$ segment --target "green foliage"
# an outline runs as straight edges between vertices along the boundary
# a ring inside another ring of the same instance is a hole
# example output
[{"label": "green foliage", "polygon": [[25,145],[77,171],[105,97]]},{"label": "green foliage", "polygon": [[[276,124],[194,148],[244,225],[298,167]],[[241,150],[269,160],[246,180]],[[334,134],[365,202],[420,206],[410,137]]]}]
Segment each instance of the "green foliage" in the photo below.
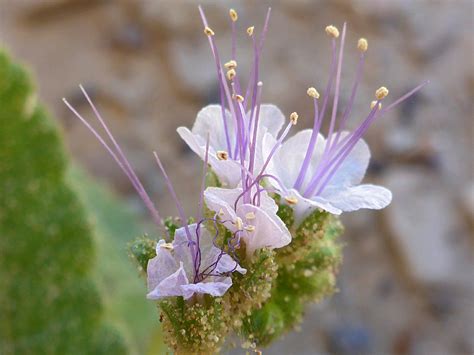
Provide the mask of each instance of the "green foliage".
[{"label": "green foliage", "polygon": [[[152,353],[161,353],[163,349],[163,344],[151,345],[155,340],[162,337],[161,328],[157,322],[153,303],[145,300],[146,287],[137,276],[137,271],[127,258],[127,246],[131,236],[141,234],[146,226],[140,223],[136,213],[129,208],[112,193],[104,187],[93,181],[80,170],[76,169],[70,169],[68,176],[86,208],[95,231],[97,256],[97,261],[94,269],[97,282],[103,299],[105,315],[127,336],[127,342],[132,353],[145,354],[148,350]],[[151,250],[154,256],[155,242],[149,240],[152,245]],[[148,230],[153,230],[157,228],[153,224]]]},{"label": "green foliage", "polygon": [[126,349],[120,335],[103,322],[103,309],[96,287],[91,279],[91,268],[95,258],[92,234],[82,206],[74,192],[65,180],[66,159],[58,133],[44,109],[36,103],[32,87],[26,73],[18,66],[12,63],[5,53],[0,52],[0,281],[0,354],[125,354]]},{"label": "green foliage", "polygon": [[[292,230],[293,239],[291,244],[277,251],[276,260],[278,267],[278,274],[271,292],[271,296],[262,308],[254,310],[250,316],[243,322],[242,333],[255,346],[266,346],[285,332],[295,327],[301,320],[304,309],[304,304],[309,301],[318,301],[334,292],[335,288],[335,274],[341,261],[341,248],[336,239],[342,231],[342,226],[336,218],[325,212],[316,211],[305,219],[296,230]],[[285,206],[280,206],[279,216],[289,225],[293,225],[293,219],[285,210]]]}]

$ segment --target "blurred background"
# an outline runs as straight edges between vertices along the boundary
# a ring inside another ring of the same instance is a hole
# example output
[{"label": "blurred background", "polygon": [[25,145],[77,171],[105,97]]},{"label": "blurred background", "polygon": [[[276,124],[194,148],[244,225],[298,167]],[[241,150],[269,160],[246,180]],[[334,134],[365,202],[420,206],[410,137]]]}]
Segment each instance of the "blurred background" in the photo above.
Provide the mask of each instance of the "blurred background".
[{"label": "blurred background", "polygon": [[[307,87],[314,86],[322,91],[328,76],[331,44],[324,32],[325,25],[333,24],[341,28],[344,21],[348,23],[341,102],[347,102],[355,72],[358,54],[356,44],[358,37],[367,37],[369,45],[365,71],[350,123],[354,126],[367,110],[375,89],[384,84],[390,89],[389,99],[395,99],[428,78],[432,82],[420,92],[375,123],[366,136],[373,157],[366,180],[387,186],[394,194],[393,204],[383,211],[361,211],[344,215],[344,260],[339,276],[339,292],[329,300],[309,307],[301,328],[266,350],[265,354],[474,354],[474,188],[473,139],[474,45],[473,40],[474,2],[470,0],[414,0],[288,1],[202,1],[223,58],[228,60],[230,45],[229,6],[238,10],[240,31],[238,53],[239,73],[250,72],[251,45],[244,31],[250,24],[262,29],[267,7],[272,6],[272,16],[262,61],[263,101],[274,103],[287,115],[293,111],[300,112],[299,128],[310,127],[312,105],[306,94]],[[36,78],[40,98],[57,119],[74,160],[90,175],[113,191],[132,208],[143,225],[138,230],[156,235],[142,204],[126,178],[92,136],[60,102],[64,96],[90,119],[92,114],[78,88],[79,82],[84,85],[108,122],[143,182],[154,198],[162,215],[176,214],[150,152],[158,151],[188,213],[194,213],[197,207],[201,162],[185,145],[174,131],[179,125],[192,126],[197,110],[219,98],[214,65],[194,1],[129,0],[0,0],[0,41],[14,56],[28,66]],[[151,344],[159,334],[157,316],[142,331],[151,333],[142,340]],[[128,292],[108,296],[112,303],[121,303]],[[136,287],[136,280],[122,280],[126,287]],[[129,263],[123,244],[123,263]],[[153,354],[153,344],[142,347]]]}]

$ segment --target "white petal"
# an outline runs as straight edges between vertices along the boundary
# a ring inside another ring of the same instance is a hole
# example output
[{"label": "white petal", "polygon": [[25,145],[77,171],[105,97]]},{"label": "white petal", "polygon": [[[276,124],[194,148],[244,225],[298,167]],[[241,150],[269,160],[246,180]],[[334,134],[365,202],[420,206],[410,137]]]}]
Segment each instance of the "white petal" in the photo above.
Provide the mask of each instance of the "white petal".
[{"label": "white petal", "polygon": [[327,200],[334,206],[345,212],[358,210],[362,208],[373,209],[382,209],[389,205],[392,199],[392,193],[387,189],[383,187],[375,185],[366,184],[364,185],[359,185],[354,187],[350,187],[328,197]]},{"label": "white petal", "polygon": [[231,223],[236,220],[237,215],[234,209],[234,204],[236,200],[242,192],[241,188],[230,189],[226,189],[213,187],[209,187],[205,190],[204,195],[206,205],[209,209],[217,213],[222,212],[222,215],[218,215],[221,220],[230,221],[224,224],[229,230],[234,231],[236,230],[235,226]]},{"label": "white petal", "polygon": [[260,108],[259,123],[259,131],[261,127],[266,129],[266,131],[276,137],[281,129],[285,121],[285,117],[281,111],[278,107],[272,104],[262,104]]},{"label": "white petal", "polygon": [[[327,185],[321,195],[321,196],[326,197],[326,191],[333,189],[339,189],[359,184],[362,180],[364,176],[368,166],[370,158],[370,149],[364,140],[360,139],[339,167]],[[340,141],[349,134],[349,132],[341,132]]]},{"label": "white petal", "polygon": [[148,290],[150,291],[156,288],[159,283],[172,274],[178,269],[179,265],[175,260],[173,256],[169,250],[161,246],[166,243],[165,240],[160,240],[157,244],[157,249],[156,247],[157,255],[148,261],[147,268],[147,280]]},{"label": "white petal", "polygon": [[181,286],[188,284],[189,282],[183,267],[182,262],[179,268],[172,274],[163,280],[152,290],[147,295],[147,299],[160,299],[165,297],[180,296],[189,296],[188,293],[184,293]]},{"label": "white petal", "polygon": [[[221,150],[228,150],[225,127],[222,116],[221,105],[210,105],[205,107],[198,112],[197,117],[192,129],[192,133],[198,135],[205,141],[207,140],[207,136],[209,135],[210,146],[216,151]],[[234,120],[226,109],[225,114],[230,143],[232,148],[234,146],[235,138]]]},{"label": "white petal", "polygon": [[256,228],[252,231],[246,231],[242,232],[242,238],[245,242],[246,246],[247,255],[251,256],[255,250],[266,247],[272,249],[279,248],[288,245],[291,241],[291,235],[286,226],[276,214],[272,217],[262,209],[252,205],[246,204],[238,207],[238,213],[240,216],[244,216],[252,212],[255,216],[251,224]]},{"label": "white petal", "polygon": [[[208,153],[208,161],[222,184],[229,187],[233,187],[237,186],[241,179],[241,173],[240,164],[233,160],[219,160],[216,155],[218,149],[210,145]],[[192,133],[187,127],[178,127],[177,131],[180,136],[199,157],[204,160],[206,151],[206,139],[197,134]]]},{"label": "white petal", "polygon": [[[297,225],[301,222],[313,212],[318,208],[322,209],[330,213],[337,215],[341,214],[342,212],[340,209],[334,206],[328,201],[322,198],[318,197],[314,197],[310,199],[304,197],[297,191],[293,189],[289,191],[289,196],[297,198],[297,203],[290,206],[293,208],[295,221],[296,225]],[[281,202],[285,203],[284,198]]]},{"label": "white petal", "polygon": [[[284,142],[279,150],[275,154],[267,169],[267,173],[274,175],[279,178],[287,190],[291,189],[296,181],[305,158],[312,133],[311,129],[300,131]],[[309,182],[320,160],[326,141],[322,135],[318,134],[310,163],[305,176],[303,187]],[[264,158],[268,157],[277,141],[270,135],[265,135],[262,147]],[[275,188],[280,189],[279,184],[275,180],[269,179]]]},{"label": "white petal", "polygon": [[230,277],[225,277],[220,281],[202,282],[194,284],[188,284],[181,287],[185,293],[190,294],[188,297],[183,297],[186,299],[190,298],[194,293],[207,294],[217,297],[224,295],[227,290],[232,286],[232,281]]}]

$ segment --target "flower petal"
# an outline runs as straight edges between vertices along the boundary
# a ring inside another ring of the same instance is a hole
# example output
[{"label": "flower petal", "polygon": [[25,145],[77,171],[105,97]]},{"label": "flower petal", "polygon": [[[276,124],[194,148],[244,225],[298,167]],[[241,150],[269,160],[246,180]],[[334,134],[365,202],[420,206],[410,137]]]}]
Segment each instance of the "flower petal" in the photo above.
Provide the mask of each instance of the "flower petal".
[{"label": "flower petal", "polygon": [[[210,145],[215,151],[222,150],[228,151],[226,137],[226,133],[224,123],[222,117],[222,110],[220,105],[208,105],[199,111],[195,122],[192,129],[192,133],[201,137],[205,142],[209,134]],[[234,147],[235,141],[235,137],[234,120],[228,110],[225,110],[225,116],[231,147]]]},{"label": "flower petal", "polygon": [[266,248],[272,249],[279,248],[288,245],[291,241],[291,234],[281,219],[275,214],[276,218],[271,217],[271,212],[269,214],[261,208],[249,204],[245,204],[238,207],[238,213],[241,217],[251,213],[256,217],[250,222],[254,229],[253,231],[244,230],[242,233],[242,238],[245,242],[247,255],[251,256],[257,249]]},{"label": "flower petal", "polygon": [[373,209],[382,209],[389,205],[392,199],[392,193],[387,189],[381,186],[367,184],[351,187],[343,190],[338,193],[331,195],[327,200],[334,206],[345,212],[358,210],[362,208]]},{"label": "flower petal", "polygon": [[[287,190],[293,188],[301,169],[308,147],[312,133],[312,129],[306,129],[299,132],[284,142],[274,155],[267,168],[266,172],[279,178]],[[313,152],[307,172],[303,184],[303,188],[309,182],[321,158],[326,142],[325,138],[320,134],[318,134]],[[264,158],[268,157],[271,151],[277,142],[275,138],[270,135],[265,135],[262,146]],[[275,180],[271,179],[273,187],[281,190],[280,186]]]},{"label": "flower petal", "polygon": [[164,279],[153,289],[147,294],[147,299],[160,299],[165,297],[182,296],[186,298],[192,297],[188,292],[184,292],[181,286],[188,284],[189,282],[187,277],[182,263],[180,263],[180,267],[175,272]]},{"label": "flower petal", "polygon": [[272,104],[262,104],[260,108],[259,123],[259,128],[265,128],[265,131],[271,134],[276,137],[280,131],[285,121],[285,117],[281,111],[278,107]]},{"label": "flower petal", "polygon": [[[348,155],[330,180],[321,194],[322,198],[328,196],[327,191],[334,189],[339,190],[342,188],[356,185],[361,182],[366,172],[369,162],[371,154],[370,155],[370,150],[366,142],[361,138],[356,144],[353,149]],[[340,140],[344,139],[350,132],[343,131],[340,136]]]},{"label": "flower petal", "polygon": [[190,298],[194,293],[209,294],[215,297],[223,296],[228,289],[232,286],[232,281],[230,277],[226,277],[221,280],[223,281],[209,282],[202,282],[194,284],[189,284],[181,286],[184,293],[190,296],[183,298],[187,299]]},{"label": "flower petal", "polygon": [[179,268],[178,264],[171,253],[169,249],[162,247],[166,244],[166,240],[161,240],[157,243],[156,252],[156,256],[148,261],[147,268],[147,278],[148,290],[150,291],[156,288],[159,283],[172,274]]},{"label": "flower petal", "polygon": [[[208,161],[219,178],[221,183],[226,186],[233,187],[237,186],[241,179],[241,174],[240,164],[233,160],[219,160],[216,155],[218,149],[210,145],[208,153]],[[199,157],[204,160],[206,151],[206,139],[197,134],[195,134],[185,127],[178,127],[177,131],[180,136]]]},{"label": "flower petal", "polygon": [[[322,198],[318,197],[314,197],[310,199],[302,196],[299,192],[294,189],[289,191],[289,196],[297,198],[297,203],[291,206],[293,208],[295,221],[296,225],[297,225],[318,208],[322,209],[330,213],[337,215],[341,214],[342,212],[340,209],[334,206],[328,201]],[[283,203],[286,200],[282,199]]]}]

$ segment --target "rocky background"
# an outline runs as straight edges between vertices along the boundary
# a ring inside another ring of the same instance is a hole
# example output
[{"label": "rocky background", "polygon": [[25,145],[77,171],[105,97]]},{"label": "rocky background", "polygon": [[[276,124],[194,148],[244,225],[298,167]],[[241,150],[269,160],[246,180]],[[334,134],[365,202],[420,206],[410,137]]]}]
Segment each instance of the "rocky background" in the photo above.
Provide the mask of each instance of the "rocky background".
[{"label": "rocky background", "polygon": [[[473,53],[474,1],[460,0],[254,1],[202,1],[222,53],[229,53],[230,43],[227,9],[233,6],[240,14],[239,69],[250,68],[250,44],[244,30],[252,24],[261,29],[267,7],[272,6],[272,17],[263,58],[264,101],[277,104],[286,115],[295,110],[300,114],[300,128],[310,127],[312,105],[305,92],[308,86],[324,87],[328,74],[331,47],[323,28],[330,23],[341,27],[345,20],[348,24],[343,80],[342,103],[347,101],[357,61],[356,40],[363,36],[370,42],[365,74],[352,117],[353,125],[365,113],[376,88],[385,84],[390,90],[390,98],[395,98],[426,79],[432,81],[423,91],[374,124],[366,138],[372,149],[373,159],[367,179],[388,186],[395,193],[392,205],[382,212],[363,211],[344,216],[345,260],[339,276],[339,292],[332,299],[310,307],[302,327],[264,353],[271,354],[472,354],[474,350],[474,169],[473,165],[474,139],[472,98],[474,90]],[[174,131],[180,125],[191,126],[198,110],[206,104],[217,101],[217,88],[213,62],[197,11],[197,3],[191,1],[133,0],[0,0],[0,41],[30,67],[38,81],[40,95],[60,122],[72,155],[96,178],[105,181],[146,217],[140,202],[126,179],[100,146],[63,105],[60,98],[66,97],[83,112],[93,117],[76,84],[83,83],[99,106],[147,187],[152,192],[163,215],[176,214],[151,154],[154,149],[158,151],[189,213],[196,211],[201,163],[186,147]]]}]

